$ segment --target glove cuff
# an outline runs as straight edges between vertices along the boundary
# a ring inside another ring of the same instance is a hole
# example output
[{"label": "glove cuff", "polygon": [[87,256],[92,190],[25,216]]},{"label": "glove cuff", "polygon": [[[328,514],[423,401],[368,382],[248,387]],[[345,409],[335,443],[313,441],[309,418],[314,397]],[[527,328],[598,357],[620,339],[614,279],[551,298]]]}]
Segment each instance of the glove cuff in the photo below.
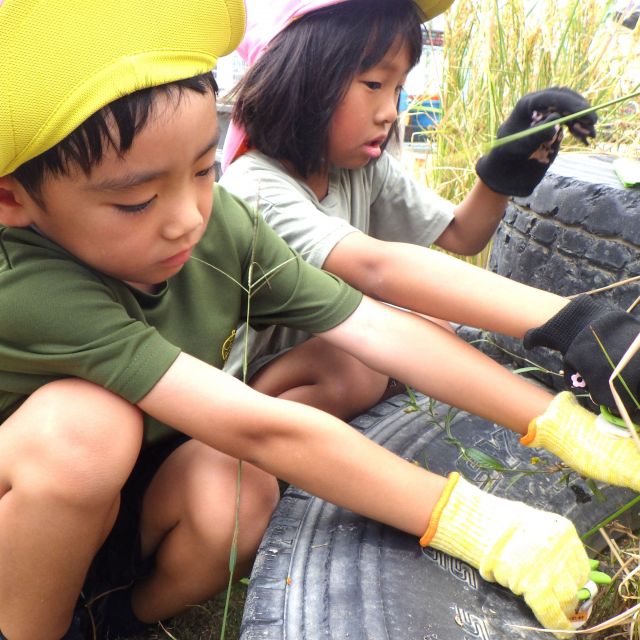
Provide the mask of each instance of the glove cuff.
[{"label": "glove cuff", "polygon": [[496,537],[504,527],[501,517],[505,512],[506,504],[511,515],[521,504],[488,494],[462,478],[458,473],[454,472],[449,477],[449,481],[434,510],[427,531],[420,541],[423,546],[428,545],[455,557],[480,570],[485,579],[495,581],[492,575],[483,573],[481,565],[488,555],[488,551],[493,545]]},{"label": "glove cuff", "polygon": [[595,420],[596,416],[582,407],[571,392],[566,391],[558,394],[554,397],[544,413],[532,420],[528,427],[527,434],[520,439],[521,444],[531,447],[543,447],[566,462],[575,455],[576,445],[575,439],[579,430],[586,421]]},{"label": "glove cuff", "polygon": [[426,547],[430,544],[436,533],[442,512],[446,506],[455,487],[460,479],[460,474],[457,472],[453,472],[448,476],[448,481],[432,513],[427,530],[420,539],[419,542],[422,547]]},{"label": "glove cuff", "polygon": [[518,171],[514,171],[513,162],[502,162],[494,158],[491,154],[480,157],[475,166],[477,175],[488,188],[497,193],[508,196],[521,197],[527,197],[531,194],[543,178],[548,167],[536,161],[525,161],[525,166]]},{"label": "glove cuff", "polygon": [[523,342],[525,348],[530,349],[537,346],[544,346],[556,350],[565,355],[571,344],[579,333],[588,325],[608,311],[608,307],[596,302],[588,295],[581,295],[573,300],[540,327],[532,329],[526,332]]}]

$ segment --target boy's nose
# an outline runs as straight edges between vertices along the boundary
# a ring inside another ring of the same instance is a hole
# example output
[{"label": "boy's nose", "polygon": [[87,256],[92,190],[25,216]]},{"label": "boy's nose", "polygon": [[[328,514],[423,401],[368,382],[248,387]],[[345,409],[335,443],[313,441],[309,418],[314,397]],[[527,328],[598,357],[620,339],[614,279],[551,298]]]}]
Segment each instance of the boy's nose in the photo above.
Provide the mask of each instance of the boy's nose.
[{"label": "boy's nose", "polygon": [[183,200],[173,208],[164,225],[162,232],[164,237],[169,240],[174,240],[188,235],[200,227],[203,222],[203,217],[199,209],[197,201],[187,201]]}]

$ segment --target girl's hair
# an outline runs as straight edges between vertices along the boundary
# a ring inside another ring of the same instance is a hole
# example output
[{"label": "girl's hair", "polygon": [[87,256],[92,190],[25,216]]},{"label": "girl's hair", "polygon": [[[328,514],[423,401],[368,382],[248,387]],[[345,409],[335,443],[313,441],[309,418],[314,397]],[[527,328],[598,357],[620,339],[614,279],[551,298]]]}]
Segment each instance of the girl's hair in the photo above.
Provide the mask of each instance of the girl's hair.
[{"label": "girl's hair", "polygon": [[344,2],[311,12],[294,21],[275,37],[259,60],[251,67],[235,89],[236,102],[233,113],[233,119],[245,128],[250,146],[275,159],[289,161],[297,173],[304,178],[326,167],[329,131],[332,117],[354,77],[378,64],[397,40],[408,47],[411,67],[419,62],[422,46],[422,17],[414,0],[349,0]]},{"label": "girl's hair", "polygon": [[[78,166],[88,176],[92,169],[100,163],[107,148],[111,146],[121,155],[130,149],[136,136],[144,127],[151,113],[155,99],[158,94],[176,94],[178,101],[184,90],[195,91],[201,95],[210,92],[217,96],[218,87],[212,72],[194,77],[140,90],[122,97],[110,103],[92,115],[70,134],[55,146],[23,164],[12,174],[22,185],[32,198],[42,206],[41,195],[42,183],[47,175],[53,176],[68,175],[72,165]],[[113,133],[113,124],[117,130],[117,137]]]}]

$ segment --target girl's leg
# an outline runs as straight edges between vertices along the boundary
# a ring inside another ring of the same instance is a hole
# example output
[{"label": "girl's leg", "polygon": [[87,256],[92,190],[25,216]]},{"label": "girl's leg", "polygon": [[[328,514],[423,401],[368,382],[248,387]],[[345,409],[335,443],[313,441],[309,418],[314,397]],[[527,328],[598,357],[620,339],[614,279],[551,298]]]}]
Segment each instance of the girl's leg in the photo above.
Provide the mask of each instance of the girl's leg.
[{"label": "girl's leg", "polygon": [[353,356],[333,346],[318,338],[310,338],[270,362],[258,371],[250,381],[250,385],[255,389],[265,394],[298,402],[318,408],[344,420],[350,420],[385,398],[390,397],[402,391],[404,387],[387,376],[372,370]]},{"label": "girl's leg", "polygon": [[[144,497],[142,513],[141,534],[143,557],[156,553],[155,569],[149,578],[142,580],[133,590],[133,611],[140,620],[148,622],[158,621],[182,612],[189,606],[205,601],[225,589],[229,576],[229,558],[235,522],[236,504],[236,484],[238,461],[194,439],[181,446],[167,458],[154,477]],[[236,577],[246,575],[279,496],[276,479],[246,462],[242,466],[242,477]]]},{"label": "girl's leg", "polygon": [[51,383],[34,392],[17,411],[0,426],[0,631],[11,640],[59,640],[67,630],[89,564],[111,528],[119,507],[119,493],[137,458],[142,438],[142,421],[140,412],[133,406],[102,388],[81,380],[68,379]]},{"label": "girl's leg", "polygon": [[[370,368],[353,356],[319,338],[310,338],[266,364],[250,380],[251,387],[265,394],[302,403],[323,410],[347,422],[379,402],[404,391],[404,384]],[[424,317],[430,322],[454,334],[451,324],[444,321]]]}]

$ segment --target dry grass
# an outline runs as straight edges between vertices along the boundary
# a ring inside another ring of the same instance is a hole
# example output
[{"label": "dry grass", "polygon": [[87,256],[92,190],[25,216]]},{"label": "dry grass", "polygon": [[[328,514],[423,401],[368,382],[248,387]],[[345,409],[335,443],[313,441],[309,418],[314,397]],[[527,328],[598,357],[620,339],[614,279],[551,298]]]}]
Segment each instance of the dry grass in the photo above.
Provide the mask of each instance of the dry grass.
[{"label": "dry grass", "polygon": [[603,640],[607,638],[622,638],[637,639],[640,635],[640,631],[637,627],[637,618],[640,613],[640,594],[637,574],[640,570],[640,551],[638,539],[629,528],[615,523],[600,533],[607,544],[608,564],[614,580],[608,589],[603,590],[599,595],[592,614],[589,628],[585,632],[593,633],[593,640]]}]

